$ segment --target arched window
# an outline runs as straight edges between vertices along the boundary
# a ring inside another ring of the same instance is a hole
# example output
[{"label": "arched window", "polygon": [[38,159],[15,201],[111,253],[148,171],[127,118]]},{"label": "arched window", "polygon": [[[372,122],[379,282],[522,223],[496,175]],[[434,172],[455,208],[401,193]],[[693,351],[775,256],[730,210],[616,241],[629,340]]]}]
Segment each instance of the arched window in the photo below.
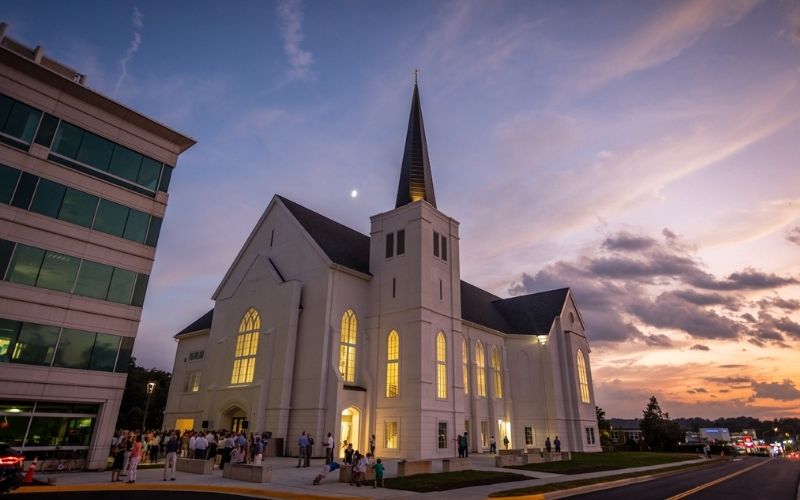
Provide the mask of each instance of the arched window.
[{"label": "arched window", "polygon": [[494,379],[495,394],[496,398],[501,399],[503,396],[502,371],[501,366],[501,355],[500,350],[497,346],[493,346],[492,351],[492,356],[491,363],[493,371]]},{"label": "arched window", "polygon": [[441,330],[436,337],[436,397],[440,399],[447,399],[447,374],[446,341],[444,333]]},{"label": "arched window", "polygon": [[386,398],[394,398],[398,397],[399,358],[399,334],[393,329],[388,335],[387,344],[387,356],[386,379]]},{"label": "arched window", "polygon": [[254,308],[250,308],[245,314],[240,324],[236,341],[234,360],[231,378],[231,384],[239,384],[252,383],[254,376],[254,369],[259,337],[260,323],[260,318],[257,312]]},{"label": "arched window", "polygon": [[476,354],[477,376],[477,392],[478,396],[486,397],[485,359],[485,351],[482,343],[479,341],[476,345]]},{"label": "arched window", "polygon": [[339,364],[340,374],[345,382],[355,382],[356,349],[357,345],[357,319],[353,309],[349,309],[342,315],[341,328],[341,338]]},{"label": "arched window", "polygon": [[462,338],[462,362],[463,384],[465,396],[469,394],[469,360],[468,349],[466,340]]},{"label": "arched window", "polygon": [[577,352],[577,362],[579,386],[580,386],[581,401],[584,403],[590,403],[589,388],[585,362],[584,356],[580,348]]}]

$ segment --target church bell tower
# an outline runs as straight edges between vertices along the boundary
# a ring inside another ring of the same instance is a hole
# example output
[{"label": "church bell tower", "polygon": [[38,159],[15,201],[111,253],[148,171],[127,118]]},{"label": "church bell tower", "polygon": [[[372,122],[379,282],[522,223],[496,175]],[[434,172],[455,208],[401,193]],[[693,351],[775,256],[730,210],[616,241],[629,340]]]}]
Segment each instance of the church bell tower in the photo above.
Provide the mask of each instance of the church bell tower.
[{"label": "church bell tower", "polygon": [[[370,286],[370,315],[367,328],[377,364],[374,397],[376,411],[372,425],[385,457],[433,458],[452,455],[452,439],[463,430],[465,401],[461,373],[461,314],[458,222],[437,209],[418,86],[415,82],[395,206],[392,210],[371,217],[370,271],[373,276]],[[386,433],[396,432],[395,439]],[[443,438],[447,444],[439,448]]]}]

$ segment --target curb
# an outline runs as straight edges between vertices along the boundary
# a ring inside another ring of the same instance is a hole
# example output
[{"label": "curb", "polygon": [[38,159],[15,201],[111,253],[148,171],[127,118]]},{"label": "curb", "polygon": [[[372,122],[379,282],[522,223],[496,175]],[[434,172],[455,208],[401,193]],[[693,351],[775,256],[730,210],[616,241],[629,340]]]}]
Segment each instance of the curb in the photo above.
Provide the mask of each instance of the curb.
[{"label": "curb", "polygon": [[371,497],[337,495],[333,494],[328,495],[307,493],[296,493],[283,491],[263,489],[254,487],[243,487],[211,485],[172,484],[154,483],[133,484],[95,484],[40,486],[25,487],[14,491],[12,495],[23,495],[37,493],[73,492],[90,491],[158,491],[162,492],[169,491],[189,491],[223,493],[273,499],[290,500],[364,500]]}]

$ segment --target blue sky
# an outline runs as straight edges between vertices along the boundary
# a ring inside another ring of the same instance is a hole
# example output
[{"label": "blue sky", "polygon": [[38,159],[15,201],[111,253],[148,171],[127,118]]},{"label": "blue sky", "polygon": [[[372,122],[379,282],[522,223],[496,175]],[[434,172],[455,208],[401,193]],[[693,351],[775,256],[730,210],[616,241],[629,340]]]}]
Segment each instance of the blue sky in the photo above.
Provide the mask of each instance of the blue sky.
[{"label": "blue sky", "polygon": [[652,392],[672,415],[800,416],[800,375],[794,347],[800,339],[800,84],[800,1],[707,0],[659,2],[327,2],[2,1],[3,18],[10,24],[9,34],[88,75],[88,86],[195,138],[199,143],[180,158],[134,354],[142,364],[171,370],[174,353],[172,335],[211,307],[210,296],[274,192],[366,233],[370,215],[393,208],[415,68],[420,68],[421,97],[439,209],[461,222],[462,278],[503,296],[571,285],[588,324],[597,403],[613,416],[637,416]]}]

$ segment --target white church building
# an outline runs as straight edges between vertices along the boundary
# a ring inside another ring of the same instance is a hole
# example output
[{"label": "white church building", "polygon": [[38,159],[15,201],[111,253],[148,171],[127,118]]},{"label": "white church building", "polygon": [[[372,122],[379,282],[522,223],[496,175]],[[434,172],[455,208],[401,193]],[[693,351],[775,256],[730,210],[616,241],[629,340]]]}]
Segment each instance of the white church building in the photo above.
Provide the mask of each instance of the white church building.
[{"label": "white church building", "polygon": [[[459,223],[436,207],[418,89],[415,85],[395,208],[371,217],[371,232],[366,236],[282,196],[274,195],[213,295],[214,308],[175,336],[178,344],[164,422],[165,428],[267,431],[284,440],[286,454],[297,454],[297,437],[305,430],[321,443],[330,431],[338,443],[352,442],[355,449],[366,450],[371,434],[376,436],[376,455],[383,458],[427,459],[454,456],[456,435],[468,431],[470,451],[487,451],[492,435],[501,448],[507,435],[510,448],[543,447],[545,439],[559,437],[565,451],[600,451],[587,338],[582,317],[568,288],[503,299],[460,279]],[[324,453],[320,445],[314,447],[315,456]]]}]

